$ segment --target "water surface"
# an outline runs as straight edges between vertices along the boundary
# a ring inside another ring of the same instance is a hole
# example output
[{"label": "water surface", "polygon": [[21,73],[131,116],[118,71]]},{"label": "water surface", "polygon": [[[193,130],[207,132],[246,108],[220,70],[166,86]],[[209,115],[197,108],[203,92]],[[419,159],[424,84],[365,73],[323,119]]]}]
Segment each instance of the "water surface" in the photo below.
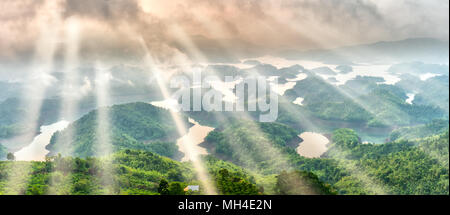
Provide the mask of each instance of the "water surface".
[{"label": "water surface", "polygon": [[180,161],[188,161],[192,158],[196,158],[200,155],[207,155],[208,153],[206,148],[199,146],[204,140],[209,133],[214,130],[214,128],[206,126],[201,125],[193,119],[189,118],[189,122],[195,124],[189,129],[188,133],[177,140],[177,144],[179,151],[183,153],[184,157]]}]

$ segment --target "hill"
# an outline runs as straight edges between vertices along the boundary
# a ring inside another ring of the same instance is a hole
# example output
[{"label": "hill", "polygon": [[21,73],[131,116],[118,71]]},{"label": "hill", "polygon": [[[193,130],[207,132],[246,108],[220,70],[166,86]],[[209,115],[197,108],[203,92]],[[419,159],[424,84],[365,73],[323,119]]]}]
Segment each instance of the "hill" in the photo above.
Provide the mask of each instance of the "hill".
[{"label": "hill", "polygon": [[[98,194],[150,195],[158,195],[163,194],[180,195],[189,194],[182,189],[190,184],[200,184],[195,178],[191,163],[181,163],[149,152],[138,150],[124,150],[115,153],[111,156],[102,159],[92,158],[83,159],[68,157],[54,157],[52,161],[40,162],[24,162],[16,163],[15,166],[31,166],[31,172],[26,180],[21,184],[17,184],[13,187],[6,187],[5,179],[12,173],[11,162],[6,161],[0,162],[0,194],[23,194],[30,195],[53,194],[87,195]],[[209,170],[215,183],[219,184],[219,194],[240,194],[255,195],[260,191],[254,182],[249,181],[250,177],[247,172],[232,164],[214,159],[207,159]],[[108,160],[112,160],[112,174],[105,170],[105,164]],[[109,180],[102,180],[105,176]]]},{"label": "hill", "polygon": [[287,50],[280,53],[280,56],[290,59],[300,59],[320,61],[325,63],[338,64],[349,64],[357,62],[367,62],[388,63],[403,62],[420,61],[430,63],[448,63],[449,57],[449,45],[448,41],[443,41],[432,38],[411,38],[397,41],[382,41],[374,43],[349,46],[325,50],[315,50],[305,51]]}]

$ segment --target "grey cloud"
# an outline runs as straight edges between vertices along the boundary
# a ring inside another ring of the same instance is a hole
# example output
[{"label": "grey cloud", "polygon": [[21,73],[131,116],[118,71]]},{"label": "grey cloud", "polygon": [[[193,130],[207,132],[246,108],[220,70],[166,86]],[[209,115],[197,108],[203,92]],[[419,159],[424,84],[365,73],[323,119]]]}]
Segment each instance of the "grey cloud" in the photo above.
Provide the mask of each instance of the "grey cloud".
[{"label": "grey cloud", "polygon": [[[434,37],[443,39],[448,37],[448,1],[442,0],[419,1],[407,0],[392,1],[380,0],[211,0],[184,0],[158,1],[165,10],[163,14],[151,10],[145,12],[138,0],[64,0],[64,18],[81,17],[85,23],[95,22],[99,29],[91,29],[83,34],[82,55],[91,57],[100,56],[113,57],[117,59],[137,58],[143,54],[141,48],[133,36],[142,35],[151,50],[162,61],[178,50],[188,55],[187,51],[167,29],[169,24],[176,23],[180,26],[204,54],[213,60],[232,61],[242,57],[269,54],[286,48],[303,49],[324,48],[386,40],[394,40],[412,37]],[[45,0],[1,0],[0,5],[0,62],[10,62],[14,56],[21,57],[31,55],[37,33],[35,20],[37,11]],[[205,19],[211,26],[205,25]],[[213,32],[219,28],[220,32]]]},{"label": "grey cloud", "polygon": [[65,11],[66,16],[76,15],[81,16],[86,16],[103,19],[107,21],[114,21],[117,19],[125,19],[136,18],[141,11],[141,10],[138,4],[135,0],[66,0]]}]

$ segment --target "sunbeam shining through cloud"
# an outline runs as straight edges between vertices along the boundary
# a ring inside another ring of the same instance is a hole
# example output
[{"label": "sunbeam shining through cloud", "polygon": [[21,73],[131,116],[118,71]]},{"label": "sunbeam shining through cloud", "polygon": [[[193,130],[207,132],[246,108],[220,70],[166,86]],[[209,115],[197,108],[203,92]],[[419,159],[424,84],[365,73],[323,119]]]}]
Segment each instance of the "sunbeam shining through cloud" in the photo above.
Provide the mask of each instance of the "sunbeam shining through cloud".
[{"label": "sunbeam shining through cloud", "polygon": [[[303,198],[298,195],[449,195],[449,140],[449,2],[442,0],[347,0],[333,1],[311,0],[89,0],[1,0],[0,5],[0,195],[158,195],[153,199],[141,199],[151,214],[154,206],[173,205],[163,210],[170,214],[208,211],[214,214],[220,210],[219,200],[230,213],[248,203],[253,208],[252,196],[261,196],[262,212],[274,212],[291,198],[307,207],[314,198]],[[207,195],[205,202],[196,201],[192,196]],[[235,195],[243,195],[243,201],[235,201]],[[181,196],[167,199],[166,195]]]}]

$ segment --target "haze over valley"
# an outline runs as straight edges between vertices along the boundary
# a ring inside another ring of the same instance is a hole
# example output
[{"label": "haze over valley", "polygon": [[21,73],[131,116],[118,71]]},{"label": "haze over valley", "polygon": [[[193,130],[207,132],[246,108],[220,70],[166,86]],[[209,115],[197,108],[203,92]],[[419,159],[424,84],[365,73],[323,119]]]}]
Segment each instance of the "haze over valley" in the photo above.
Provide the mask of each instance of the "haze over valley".
[{"label": "haze over valley", "polygon": [[[84,5],[75,0],[41,1],[20,0],[0,2],[0,118],[0,194],[28,195],[47,194],[70,195],[74,194],[181,195],[199,194],[222,195],[323,194],[327,195],[428,194],[449,194],[448,143],[449,111],[449,57],[448,26],[448,18],[448,2],[435,0],[426,3],[409,0],[395,2],[381,1],[342,1],[330,3],[305,0],[261,1],[173,1],[169,3],[151,0],[115,1],[94,0]],[[414,12],[418,18],[407,18],[395,15],[399,11],[408,14]],[[200,185],[200,191],[190,191],[188,185]],[[272,120],[261,120],[267,115]]]}]

